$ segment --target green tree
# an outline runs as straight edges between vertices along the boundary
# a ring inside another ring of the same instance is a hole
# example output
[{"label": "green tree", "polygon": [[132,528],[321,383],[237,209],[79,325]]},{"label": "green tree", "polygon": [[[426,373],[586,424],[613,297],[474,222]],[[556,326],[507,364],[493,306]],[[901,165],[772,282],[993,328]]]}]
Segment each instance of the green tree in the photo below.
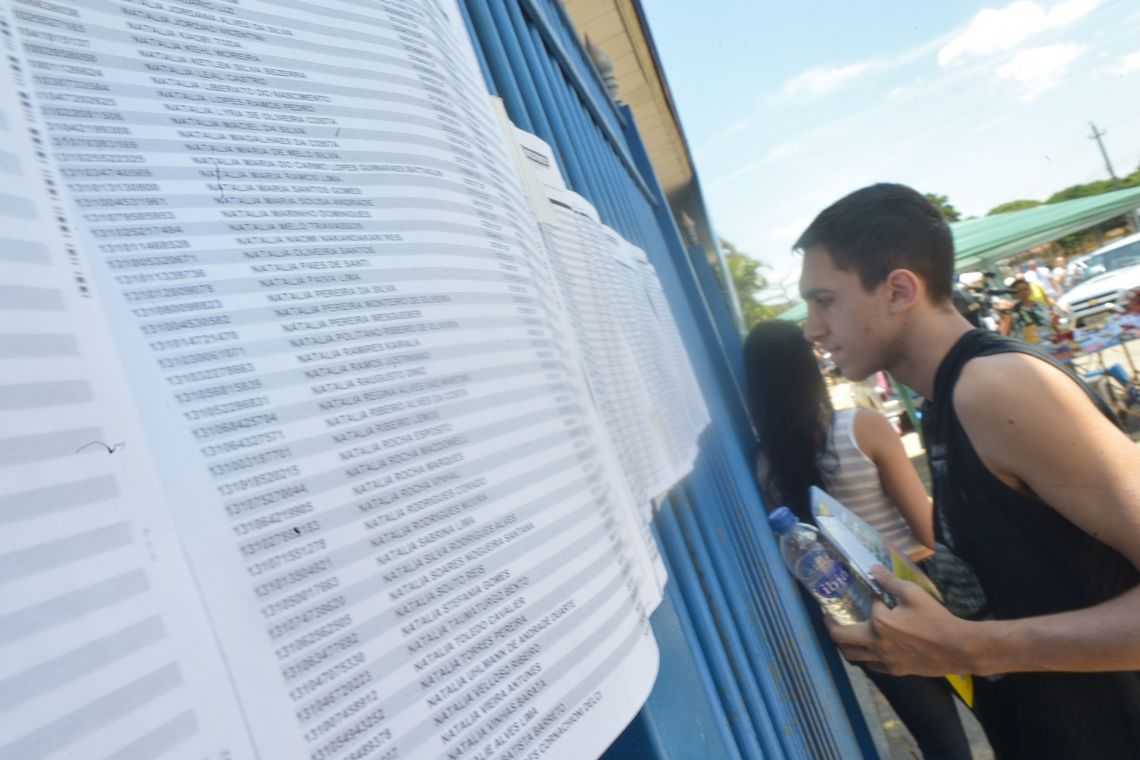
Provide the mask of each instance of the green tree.
[{"label": "green tree", "polygon": [[750,257],[739,249],[731,242],[721,238],[720,246],[725,256],[731,280],[741,307],[746,330],[761,321],[774,318],[778,311],[755,300],[755,292],[768,286],[768,281],[761,272],[767,265]]},{"label": "green tree", "polygon": [[[1105,233],[1124,224],[1124,216],[1105,221],[1087,230],[1072,234],[1054,241],[1055,251],[1070,255],[1084,253],[1100,244]],[[1118,186],[1110,178],[1071,186],[1054,193],[1044,203],[1049,204],[1093,196],[1116,190]],[[1015,200],[995,206],[987,215],[993,215],[1043,205],[1035,200]],[[1140,187],[1140,165],[1135,170],[1120,179],[1119,189]]]},{"label": "green tree", "polygon": [[[1125,224],[1125,217],[1121,216],[1103,222],[1088,230],[1061,238],[1055,244],[1068,255],[1084,253],[1103,243],[1103,235],[1112,229]],[[1053,194],[1046,202],[1053,203],[1093,196],[1117,190],[1117,184],[1109,178],[1071,186]],[[1140,165],[1136,170],[1125,176],[1120,178],[1119,189],[1140,187]]]},{"label": "green tree", "polygon": [[[1046,202],[1053,203],[1098,195],[1118,189],[1116,183],[1110,178],[1071,186],[1053,194]],[[1120,178],[1119,189],[1131,188],[1140,186],[1140,166],[1126,177]]]},{"label": "green tree", "polygon": [[947,222],[951,222],[958,221],[961,217],[960,212],[950,204],[947,196],[929,193],[923,195],[938,209]]},{"label": "green tree", "polygon": [[987,213],[987,216],[1021,210],[1036,207],[1044,204],[1041,200],[1025,199],[1023,200],[1016,200],[1003,203],[996,206]]},{"label": "green tree", "polygon": [[1112,180],[1097,180],[1097,181],[1070,186],[1055,193],[1048,198],[1046,203],[1055,203],[1093,196],[1113,191],[1116,187]]}]

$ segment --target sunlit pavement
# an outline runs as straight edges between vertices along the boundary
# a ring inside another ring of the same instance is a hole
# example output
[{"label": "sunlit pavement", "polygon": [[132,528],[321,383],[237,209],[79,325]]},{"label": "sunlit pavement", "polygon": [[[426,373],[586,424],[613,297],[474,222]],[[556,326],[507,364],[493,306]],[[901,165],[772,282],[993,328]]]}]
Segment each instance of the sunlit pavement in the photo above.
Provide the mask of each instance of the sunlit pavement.
[{"label": "sunlit pavement", "polygon": [[[858,702],[881,760],[922,760],[922,755],[913,739],[885,699],[871,683],[861,670],[845,663],[847,672]],[[968,738],[974,760],[994,760],[994,754],[981,727],[968,709],[956,700],[960,716]]]}]

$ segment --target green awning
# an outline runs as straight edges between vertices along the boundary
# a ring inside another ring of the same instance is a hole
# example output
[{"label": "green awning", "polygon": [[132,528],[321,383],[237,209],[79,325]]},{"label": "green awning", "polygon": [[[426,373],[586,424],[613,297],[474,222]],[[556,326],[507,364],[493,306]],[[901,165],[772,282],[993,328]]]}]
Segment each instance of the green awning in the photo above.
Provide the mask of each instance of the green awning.
[{"label": "green awning", "polygon": [[780,314],[777,318],[786,321],[791,321],[799,323],[805,321],[807,316],[807,306],[806,302],[801,301]]},{"label": "green awning", "polygon": [[1140,207],[1140,187],[1137,187],[1023,210],[951,223],[955,246],[955,266],[957,272],[977,270],[1036,246],[1076,233]]},{"label": "green awning", "polygon": [[[950,225],[955,244],[955,268],[957,272],[978,270],[1023,251],[1086,229],[1140,207],[1140,187],[1006,213],[956,222]],[[801,302],[780,315],[778,319],[799,322],[806,320],[807,306]]]}]

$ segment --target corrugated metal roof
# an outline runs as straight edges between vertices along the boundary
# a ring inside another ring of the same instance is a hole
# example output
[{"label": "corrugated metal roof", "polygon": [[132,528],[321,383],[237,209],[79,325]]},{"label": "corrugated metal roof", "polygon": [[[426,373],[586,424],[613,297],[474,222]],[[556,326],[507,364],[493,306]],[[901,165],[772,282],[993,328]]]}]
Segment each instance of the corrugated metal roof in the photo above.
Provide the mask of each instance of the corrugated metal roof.
[{"label": "corrugated metal roof", "polygon": [[[1138,187],[1012,212],[956,222],[950,225],[955,245],[955,268],[957,272],[976,270],[1033,247],[1083,230],[1118,216],[1140,206],[1140,187]],[[807,310],[806,304],[800,303],[780,315],[780,319],[799,322],[806,318]]]}]

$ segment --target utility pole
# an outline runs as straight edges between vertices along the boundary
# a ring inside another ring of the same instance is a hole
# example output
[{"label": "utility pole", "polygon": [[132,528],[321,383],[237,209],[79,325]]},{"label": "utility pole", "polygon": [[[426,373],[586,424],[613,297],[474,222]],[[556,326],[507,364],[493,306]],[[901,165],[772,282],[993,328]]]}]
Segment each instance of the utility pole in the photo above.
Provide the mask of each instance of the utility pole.
[{"label": "utility pole", "polygon": [[[1121,184],[1119,179],[1115,173],[1101,138],[1107,133],[1102,130],[1098,130],[1095,124],[1090,121],[1090,126],[1092,130],[1092,134],[1089,138],[1096,140],[1108,171],[1113,180],[1114,185],[1117,190],[1121,190]],[[1135,209],[1125,214],[1125,218],[1131,226],[1133,232],[1140,230],[1140,209]]]},{"label": "utility pole", "polygon": [[1096,141],[1101,153],[1108,171],[1113,180],[1115,188],[1119,190],[1121,187],[1119,178],[1116,175],[1112,166],[1107,152],[1101,139],[1106,133],[1097,129],[1096,124],[1090,121],[1090,126],[1092,130],[1092,134],[1089,138]]}]

